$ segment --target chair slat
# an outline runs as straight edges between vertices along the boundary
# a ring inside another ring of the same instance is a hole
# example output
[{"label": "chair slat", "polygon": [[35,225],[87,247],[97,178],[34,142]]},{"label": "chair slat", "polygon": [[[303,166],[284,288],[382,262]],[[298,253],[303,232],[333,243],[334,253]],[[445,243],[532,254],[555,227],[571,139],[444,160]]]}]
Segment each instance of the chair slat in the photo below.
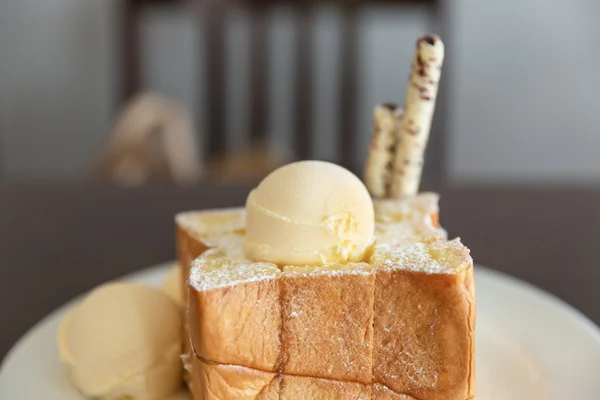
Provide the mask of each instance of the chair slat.
[{"label": "chair slat", "polygon": [[250,87],[250,137],[253,142],[261,142],[267,136],[267,129],[268,111],[267,107],[268,101],[268,79],[269,75],[268,40],[267,22],[265,4],[261,2],[251,5],[250,14],[250,49],[250,74],[251,78]]},{"label": "chair slat", "polygon": [[200,61],[205,65],[205,75],[202,81],[204,96],[204,104],[206,108],[207,127],[208,131],[206,137],[207,142],[205,146],[210,157],[225,150],[226,141],[225,132],[226,104],[225,92],[226,68],[225,55],[226,51],[225,28],[227,9],[227,2],[216,1],[203,6],[198,14],[201,18],[200,25],[204,30],[205,45],[206,50]]},{"label": "chair slat", "polygon": [[141,70],[140,65],[141,35],[140,30],[141,12],[144,5],[142,0],[125,0],[121,2],[121,10],[117,14],[119,28],[121,32],[122,41],[120,45],[122,68],[122,78],[119,96],[117,103],[118,107],[120,107],[133,97],[141,88]]},{"label": "chair slat", "polygon": [[301,159],[306,159],[311,157],[312,142],[311,129],[312,114],[311,110],[312,88],[312,63],[313,55],[311,49],[311,11],[310,6],[302,2],[295,5],[296,17],[296,36],[295,47],[296,57],[295,61],[296,67],[295,93],[294,130],[294,149],[297,156]]},{"label": "chair slat", "polygon": [[[200,89],[205,100],[201,115],[205,115],[207,127],[205,149],[211,155],[224,151],[226,144],[225,130],[226,106],[226,47],[225,32],[227,9],[242,4],[250,8],[250,73],[249,130],[252,141],[261,141],[266,138],[270,110],[268,97],[269,71],[269,41],[266,17],[269,9],[277,4],[285,3],[294,9],[296,28],[295,40],[293,47],[295,61],[292,122],[293,136],[291,145],[299,158],[304,159],[313,157],[312,106],[314,91],[312,29],[313,9],[318,2],[308,0],[300,1],[248,0],[190,1],[124,0],[121,15],[123,76],[120,103],[141,90],[140,55],[140,17],[142,8],[150,4],[164,4],[181,5],[193,2],[201,12],[200,25],[206,42],[206,52],[199,61],[205,66]],[[338,118],[337,146],[338,160],[344,166],[354,170],[357,166],[357,144],[356,113],[369,111],[356,109],[357,79],[358,15],[364,5],[374,3],[366,0],[323,0],[337,3],[342,13],[342,30],[341,35],[338,107],[339,113],[331,118]],[[440,93],[440,99],[427,156],[428,161],[424,178],[426,186],[437,185],[442,181],[444,160],[442,123],[446,118],[444,104],[447,97],[447,86],[443,78]],[[428,4],[433,31],[445,37],[447,21],[443,20],[442,2],[438,0],[377,0],[382,3],[407,4]]]},{"label": "chair slat", "polygon": [[355,2],[351,2],[345,6],[341,5],[342,15],[342,20],[340,69],[339,102],[339,113],[338,117],[339,125],[338,141],[340,161],[341,165],[350,169],[355,169],[356,148],[356,115],[357,59],[357,47],[358,43],[357,21],[358,7]]},{"label": "chair slat", "polygon": [[6,176],[7,172],[7,168],[5,164],[6,161],[5,148],[3,136],[3,131],[2,122],[0,119],[0,187],[7,179],[8,181],[8,177]]}]

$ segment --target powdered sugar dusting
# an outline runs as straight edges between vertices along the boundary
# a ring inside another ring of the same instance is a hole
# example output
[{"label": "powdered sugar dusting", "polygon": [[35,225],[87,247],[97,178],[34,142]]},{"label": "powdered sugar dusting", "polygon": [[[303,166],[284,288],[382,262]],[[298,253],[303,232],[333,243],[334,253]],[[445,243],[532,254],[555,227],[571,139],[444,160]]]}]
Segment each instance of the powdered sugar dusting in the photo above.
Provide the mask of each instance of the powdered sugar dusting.
[{"label": "powdered sugar dusting", "polygon": [[444,230],[434,227],[429,216],[420,216],[420,218],[413,221],[409,221],[390,223],[376,223],[376,239],[378,243],[384,243],[390,246],[396,246],[404,243],[417,242],[427,242],[442,241],[446,239],[446,234]]},{"label": "powdered sugar dusting", "polygon": [[410,242],[402,243],[395,246],[391,246],[385,243],[378,244],[371,259],[371,263],[383,268],[398,270],[398,269],[433,274],[453,274],[472,264],[472,260],[469,254],[469,250],[460,242],[460,239],[455,239],[451,241],[442,241],[429,243],[423,242],[412,243]]},{"label": "powdered sugar dusting", "polygon": [[423,194],[411,199],[378,201],[374,203],[377,217],[376,230],[377,241],[370,262],[375,266],[390,269],[398,269],[435,274],[452,274],[473,263],[468,250],[458,239],[448,241],[446,231],[434,225],[431,214],[437,211],[437,195],[431,194]]},{"label": "powdered sugar dusting", "polygon": [[323,266],[284,266],[283,271],[286,275],[295,276],[339,275],[367,275],[371,274],[374,267],[367,263],[349,263],[347,264],[335,264]]},{"label": "powdered sugar dusting", "polygon": [[[454,273],[472,262],[467,248],[461,244],[459,240],[447,241],[445,231],[434,224],[431,215],[438,211],[438,196],[431,193],[425,193],[414,197],[396,200],[374,200],[376,220],[376,243],[367,263],[353,263],[328,265],[319,267],[297,266],[286,266],[282,268],[284,274],[309,276],[318,275],[343,275],[347,274],[366,275],[373,273],[374,268],[399,269],[429,273]],[[211,248],[195,261],[190,273],[190,284],[198,290],[208,290],[248,282],[277,278],[283,273],[275,264],[254,262],[245,257],[243,251],[245,212],[243,208],[228,209],[181,213],[176,216],[176,223],[192,232]]]},{"label": "powdered sugar dusting", "polygon": [[183,212],[179,213],[175,216],[175,223],[198,237],[203,239],[207,238],[214,239],[220,235],[230,233],[239,232],[243,233],[245,226],[245,208],[227,208],[221,209]]},{"label": "powdered sugar dusting", "polygon": [[252,263],[252,261],[246,258],[243,251],[243,241],[244,237],[243,233],[228,232],[217,235],[213,234],[204,239],[203,241],[208,247],[220,250],[222,253],[227,255],[232,261],[246,263]]},{"label": "powdered sugar dusting", "polygon": [[381,220],[398,221],[413,215],[428,215],[436,213],[439,211],[438,203],[439,197],[436,193],[422,193],[413,197],[397,199],[381,200],[375,200],[374,205],[376,217]]},{"label": "powdered sugar dusting", "polygon": [[230,286],[242,283],[260,281],[270,279],[275,279],[281,276],[281,272],[276,265],[270,263],[256,262],[246,262],[234,260],[227,255],[220,249],[210,249],[194,261],[190,273],[189,283],[197,290],[203,291]]},{"label": "powdered sugar dusting", "polygon": [[426,242],[441,241],[446,239],[446,234],[444,230],[436,226],[432,219],[432,214],[437,212],[437,195],[429,194],[423,194],[410,199],[396,200],[382,200],[374,202],[376,218],[376,237],[378,243],[384,243],[390,246],[397,246],[409,242]]}]

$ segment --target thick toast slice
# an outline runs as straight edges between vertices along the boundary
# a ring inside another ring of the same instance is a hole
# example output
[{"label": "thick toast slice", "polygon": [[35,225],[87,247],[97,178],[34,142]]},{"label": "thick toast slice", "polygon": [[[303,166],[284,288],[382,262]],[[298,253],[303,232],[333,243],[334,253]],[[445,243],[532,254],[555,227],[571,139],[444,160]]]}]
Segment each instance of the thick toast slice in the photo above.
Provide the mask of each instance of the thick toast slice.
[{"label": "thick toast slice", "polygon": [[254,400],[295,400],[302,399],[325,400],[369,400],[373,397],[371,385],[318,378],[277,374],[235,365],[228,365],[209,363],[203,361],[195,357],[191,357],[186,367],[190,378],[189,387],[195,400],[216,400],[231,399]]},{"label": "thick toast slice", "polygon": [[194,262],[200,267],[192,269],[190,280],[193,284],[189,294],[188,313],[189,338],[196,355],[203,359],[222,364],[240,365],[265,371],[277,372],[280,364],[280,334],[282,325],[280,305],[281,287],[279,280],[281,272],[275,265],[266,263],[234,263],[217,248],[205,252]]},{"label": "thick toast slice", "polygon": [[279,400],[279,385],[280,381],[275,373],[267,372],[236,365],[225,365],[205,362],[194,356],[190,356],[185,366],[190,378],[188,386],[195,400],[218,400],[229,399],[252,400]]},{"label": "thick toast slice", "polygon": [[[185,213],[177,215],[178,253],[181,263],[187,271],[189,296],[187,318],[191,332],[186,352],[198,355],[205,364],[239,366],[279,376],[276,391],[281,398],[340,398],[340,393],[354,393],[350,398],[431,399],[464,400],[471,397],[474,390],[474,298],[472,264],[468,251],[459,241],[447,241],[445,232],[437,227],[437,196],[421,195],[409,200],[375,202],[377,226],[377,245],[368,263],[331,267],[279,267],[272,264],[249,262],[242,254],[244,211],[240,209]],[[193,262],[189,262],[209,248],[213,248]]]},{"label": "thick toast slice", "polygon": [[373,262],[379,266],[376,275],[374,303],[373,381],[383,385],[393,392],[429,400],[466,399],[474,394],[474,350],[475,302],[473,267],[467,249],[457,240],[445,241],[428,244],[418,243],[404,248],[400,246],[390,253],[377,253]]},{"label": "thick toast slice", "polygon": [[371,386],[356,382],[350,381],[342,381],[311,377],[299,376],[282,375],[280,386],[280,400],[297,400],[301,399],[322,400],[370,400],[372,396]]},{"label": "thick toast slice", "polygon": [[[177,214],[175,218],[176,249],[177,259],[183,270],[182,276],[183,282],[182,286],[184,302],[187,306],[184,313],[183,340],[183,355],[191,355],[191,343],[189,333],[189,318],[187,318],[190,304],[188,300],[189,290],[189,278],[192,262],[210,248],[223,249],[231,253],[236,250],[227,247],[231,237],[241,236],[244,232],[244,208],[230,209],[184,212]],[[184,374],[184,378],[189,382],[187,369]]]},{"label": "thick toast slice", "polygon": [[375,275],[372,266],[365,263],[317,267],[284,267],[281,280],[282,328],[282,372],[287,375],[316,377],[369,384],[372,380],[373,328],[373,307]]}]

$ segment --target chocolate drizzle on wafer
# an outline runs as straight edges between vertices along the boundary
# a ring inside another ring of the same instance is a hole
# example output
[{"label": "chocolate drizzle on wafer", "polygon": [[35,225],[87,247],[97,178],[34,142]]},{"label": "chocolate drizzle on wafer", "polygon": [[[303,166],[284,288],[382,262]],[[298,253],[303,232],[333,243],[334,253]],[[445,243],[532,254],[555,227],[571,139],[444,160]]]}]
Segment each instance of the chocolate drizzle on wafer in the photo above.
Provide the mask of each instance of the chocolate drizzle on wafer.
[{"label": "chocolate drizzle on wafer", "polygon": [[400,121],[402,117],[402,111],[395,103],[384,103],[375,107],[372,138],[364,173],[364,180],[367,187],[371,194],[375,198],[381,198],[386,197],[390,190],[391,186],[391,178],[394,168],[394,156],[398,148],[397,138],[399,137]]},{"label": "chocolate drizzle on wafer", "polygon": [[391,189],[387,196],[394,197],[417,195],[421,177],[424,154],[430,131],[437,94],[441,68],[444,56],[444,45],[439,37],[432,35],[426,35],[419,39],[414,53],[412,70],[406,95],[405,110],[405,117],[401,122],[396,152],[394,158],[394,170],[391,182]]},{"label": "chocolate drizzle on wafer", "polygon": [[[434,35],[425,35],[418,39],[413,60],[413,64],[406,96],[405,111],[393,103],[383,103],[375,108],[372,138],[364,175],[365,184],[374,198],[388,198],[415,195],[418,191],[423,165],[424,154],[430,130],[444,54],[444,45],[440,38]],[[390,118],[393,113],[397,118]]]}]

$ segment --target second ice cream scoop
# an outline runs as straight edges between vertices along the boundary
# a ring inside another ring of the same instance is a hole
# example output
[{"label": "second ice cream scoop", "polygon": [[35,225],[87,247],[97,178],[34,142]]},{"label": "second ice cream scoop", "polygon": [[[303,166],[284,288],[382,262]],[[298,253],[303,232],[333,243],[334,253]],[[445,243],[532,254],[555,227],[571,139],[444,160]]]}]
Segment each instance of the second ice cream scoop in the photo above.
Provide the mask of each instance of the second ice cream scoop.
[{"label": "second ice cream scoop", "polygon": [[73,384],[86,396],[107,400],[113,400],[125,398],[157,400],[166,398],[180,387],[182,372],[180,359],[181,347],[181,313],[179,307],[167,295],[156,289],[133,283],[109,283],[95,289],[62,321],[57,337],[60,359],[68,367]]}]

